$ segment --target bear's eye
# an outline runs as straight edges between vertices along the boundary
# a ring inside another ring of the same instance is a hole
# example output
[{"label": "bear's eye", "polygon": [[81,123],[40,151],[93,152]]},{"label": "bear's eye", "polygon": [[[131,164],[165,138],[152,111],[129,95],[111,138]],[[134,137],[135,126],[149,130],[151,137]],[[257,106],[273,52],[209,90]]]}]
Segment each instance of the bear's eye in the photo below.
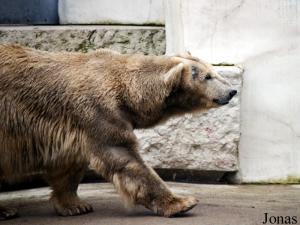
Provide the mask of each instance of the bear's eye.
[{"label": "bear's eye", "polygon": [[208,80],[212,79],[211,75],[209,74],[208,73],[205,77],[206,80]]},{"label": "bear's eye", "polygon": [[195,79],[197,78],[199,73],[198,68],[197,68],[194,66],[192,66],[192,78]]}]

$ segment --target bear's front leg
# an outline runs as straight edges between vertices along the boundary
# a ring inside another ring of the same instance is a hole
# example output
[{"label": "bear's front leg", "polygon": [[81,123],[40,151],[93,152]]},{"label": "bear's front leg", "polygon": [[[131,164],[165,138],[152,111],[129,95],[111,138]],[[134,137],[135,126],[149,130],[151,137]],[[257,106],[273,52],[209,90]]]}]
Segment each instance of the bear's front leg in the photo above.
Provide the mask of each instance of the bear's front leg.
[{"label": "bear's front leg", "polygon": [[105,147],[93,152],[91,158],[91,167],[107,179],[114,183],[115,186],[128,205],[140,204],[160,215],[168,217],[185,212],[193,208],[198,202],[194,197],[183,197],[175,196],[154,170],[144,164],[144,163],[136,151],[132,149],[123,147],[119,147]]},{"label": "bear's front leg", "polygon": [[60,169],[59,171],[57,167],[55,171],[48,171],[48,172],[45,178],[53,190],[52,195],[50,200],[53,204],[55,210],[59,215],[64,216],[71,216],[83,214],[88,213],[92,211],[92,206],[85,202],[80,199],[77,194],[77,189],[86,169],[86,166],[81,166],[77,164],[69,167],[69,169]]}]

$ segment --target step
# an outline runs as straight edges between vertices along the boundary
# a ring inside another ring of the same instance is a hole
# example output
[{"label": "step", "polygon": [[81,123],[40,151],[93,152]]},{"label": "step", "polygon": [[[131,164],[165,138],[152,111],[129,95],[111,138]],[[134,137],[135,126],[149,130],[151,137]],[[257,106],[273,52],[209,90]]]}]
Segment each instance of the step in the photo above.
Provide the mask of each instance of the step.
[{"label": "step", "polygon": [[0,26],[0,42],[19,43],[26,46],[48,51],[77,51],[86,52],[94,50],[98,48],[109,48],[124,53],[131,53],[138,52],[153,55],[160,55],[165,53],[165,28],[161,26],[107,26],[93,25],[95,26]]}]

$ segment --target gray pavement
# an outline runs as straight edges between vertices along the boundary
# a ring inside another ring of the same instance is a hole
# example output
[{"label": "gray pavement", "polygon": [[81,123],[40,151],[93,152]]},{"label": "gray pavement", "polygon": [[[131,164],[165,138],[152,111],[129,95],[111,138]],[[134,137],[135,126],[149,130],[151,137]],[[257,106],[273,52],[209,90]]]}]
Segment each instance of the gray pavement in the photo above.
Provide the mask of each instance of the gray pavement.
[{"label": "gray pavement", "polygon": [[93,224],[102,225],[156,225],[160,224],[167,225],[169,224],[176,225],[246,225],[263,224],[264,218],[264,213],[274,216],[297,216],[297,224],[300,224],[300,185],[210,185],[178,183],[168,183],[171,188],[175,193],[185,195],[196,195],[200,200],[199,205],[183,216],[172,218],[165,218],[157,216],[148,210],[140,206],[130,210],[124,208],[121,200],[112,185],[107,183],[94,183],[92,184],[81,184],[79,190],[79,195],[85,200],[92,204],[94,208],[94,212],[84,215],[72,217],[64,217],[56,216],[48,199],[50,191],[49,188],[41,188],[19,191],[0,193],[0,203],[5,203],[19,208],[20,217],[12,220],[5,221],[1,221],[0,224],[19,225],[46,225],[50,224],[59,225],[71,224],[78,225],[88,225]]}]

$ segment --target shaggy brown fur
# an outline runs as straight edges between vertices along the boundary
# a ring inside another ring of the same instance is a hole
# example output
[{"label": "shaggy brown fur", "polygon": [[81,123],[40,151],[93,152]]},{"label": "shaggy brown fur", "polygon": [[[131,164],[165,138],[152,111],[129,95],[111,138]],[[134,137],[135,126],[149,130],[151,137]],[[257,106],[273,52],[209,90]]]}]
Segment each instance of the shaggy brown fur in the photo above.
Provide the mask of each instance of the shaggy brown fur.
[{"label": "shaggy brown fur", "polygon": [[[197,110],[204,110],[227,103],[233,95],[225,81],[213,71],[211,66],[189,55],[173,57],[163,56],[124,55],[105,49],[86,54],[78,53],[50,53],[22,47],[18,45],[0,45],[0,179],[13,181],[22,178],[23,174],[41,172],[53,190],[51,199],[58,214],[66,216],[90,212],[92,207],[77,197],[77,188],[85,170],[89,166],[113,183],[128,204],[141,204],[160,215],[169,216],[192,209],[197,202],[196,198],[175,196],[152,169],[145,165],[138,152],[138,143],[133,132],[134,128],[145,128],[153,126],[172,116]],[[0,216],[7,218],[16,216],[16,210],[0,207]]]}]

